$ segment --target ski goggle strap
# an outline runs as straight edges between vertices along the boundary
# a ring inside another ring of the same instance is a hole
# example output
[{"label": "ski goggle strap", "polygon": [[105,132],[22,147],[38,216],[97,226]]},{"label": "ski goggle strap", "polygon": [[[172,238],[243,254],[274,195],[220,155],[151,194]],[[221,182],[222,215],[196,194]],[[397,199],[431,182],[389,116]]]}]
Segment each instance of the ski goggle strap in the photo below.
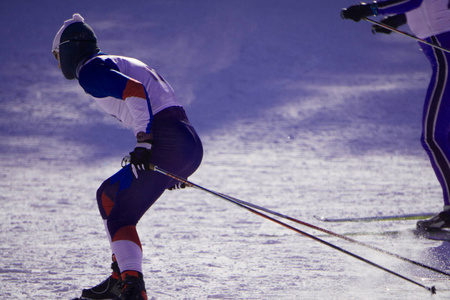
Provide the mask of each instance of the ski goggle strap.
[{"label": "ski goggle strap", "polygon": [[56,45],[56,46],[52,51],[56,58],[56,56],[55,52],[58,53],[59,53],[59,49],[60,45],[62,45],[71,42],[85,42],[96,43],[96,40],[86,40],[74,39],[70,39],[65,41],[64,41]]}]

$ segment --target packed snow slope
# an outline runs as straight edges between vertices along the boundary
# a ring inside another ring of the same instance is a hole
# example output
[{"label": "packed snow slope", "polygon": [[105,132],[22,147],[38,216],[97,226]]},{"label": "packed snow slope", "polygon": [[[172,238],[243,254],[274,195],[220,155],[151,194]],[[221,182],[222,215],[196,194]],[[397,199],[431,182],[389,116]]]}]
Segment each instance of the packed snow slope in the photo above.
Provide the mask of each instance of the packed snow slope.
[{"label": "packed snow slope", "polygon": [[[415,222],[394,222],[363,224],[318,224],[313,215],[344,217],[440,211],[442,204],[440,188],[419,141],[423,101],[431,72],[430,66],[414,40],[397,35],[372,35],[370,23],[343,21],[339,15],[341,9],[357,2],[339,0],[301,1],[295,0],[159,1],[27,1],[2,2],[0,12],[0,102],[0,299],[68,299],[79,295],[82,288],[95,284],[107,276],[110,254],[102,223],[96,208],[95,193],[98,186],[120,168],[121,158],[133,149],[133,134],[102,112],[75,82],[64,79],[51,52],[52,40],[62,23],[78,11],[96,32],[102,52],[139,58],[162,74],[173,86],[204,143],[205,153],[203,164],[191,180],[197,183],[341,233],[357,233],[361,240],[447,270],[449,244],[418,239],[410,234]],[[138,226],[144,249],[144,267],[149,297],[159,299],[423,299],[429,295],[425,290],[249,213],[224,201],[196,190],[167,192],[144,217]],[[323,238],[355,251],[424,284],[438,286],[437,299],[449,297],[448,284],[438,276],[319,234]],[[384,231],[397,231],[396,236],[382,235]]]}]

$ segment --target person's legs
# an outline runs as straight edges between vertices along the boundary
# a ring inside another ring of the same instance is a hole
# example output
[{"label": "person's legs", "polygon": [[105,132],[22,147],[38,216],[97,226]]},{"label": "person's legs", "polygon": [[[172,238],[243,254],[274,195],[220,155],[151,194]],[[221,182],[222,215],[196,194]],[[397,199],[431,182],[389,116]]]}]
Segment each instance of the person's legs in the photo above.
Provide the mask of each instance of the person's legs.
[{"label": "person's legs", "polygon": [[[134,178],[131,169],[128,165],[123,169],[118,189],[115,195],[115,199],[108,203],[114,203],[107,217],[107,223],[108,231],[111,237],[111,247],[116,257],[121,271],[136,271],[142,273],[142,247],[136,229],[136,225],[145,212],[154,204],[167,188],[172,187],[176,180],[162,174],[151,171],[138,171],[138,179]],[[152,125],[153,141],[151,163],[168,170],[183,177],[188,177],[199,167],[203,153],[201,143],[195,131],[189,123],[183,109],[179,107],[173,107],[156,114]],[[103,193],[106,198],[117,190],[114,186],[111,192]]]},{"label": "person's legs", "polygon": [[[142,246],[136,228],[137,223],[143,215],[163,193],[169,180],[158,175],[157,173],[149,171],[140,172],[138,179],[134,178],[129,164],[122,170],[124,174],[119,184],[119,187],[113,199],[109,198],[107,190],[102,193],[102,203],[109,203],[113,205],[106,217],[107,231],[111,239],[111,248],[118,262],[118,266],[122,273],[126,271],[136,271],[142,273]],[[115,187],[113,183],[110,188],[114,191]]]},{"label": "person's legs", "polygon": [[[177,183],[174,179],[159,173],[151,171],[138,171],[138,179],[134,177],[129,164],[103,183],[97,192],[97,200],[100,213],[104,221],[112,251],[117,260],[124,286],[123,293],[131,293],[125,283],[136,285],[136,289],[145,288],[142,273],[142,248],[136,228],[137,223],[146,211],[152,206],[165,190]],[[203,154],[201,141],[187,119],[181,107],[167,109],[157,114],[152,125],[152,131],[154,136],[151,163],[187,178],[199,167]],[[130,288],[134,294],[135,287]]]},{"label": "person's legs", "polygon": [[[450,124],[450,99],[449,68],[450,54],[441,50],[426,45],[422,45],[424,51],[432,66],[433,71],[426,97],[424,106],[423,121],[422,144],[430,159],[431,164],[440,183],[443,191],[444,208],[444,212],[426,221],[418,221],[417,226],[424,229],[436,229],[450,226],[450,211],[446,212],[450,207],[449,197],[450,191],[450,146],[449,142]],[[435,37],[431,37],[428,41],[446,47],[450,46],[450,35],[446,34]]]}]

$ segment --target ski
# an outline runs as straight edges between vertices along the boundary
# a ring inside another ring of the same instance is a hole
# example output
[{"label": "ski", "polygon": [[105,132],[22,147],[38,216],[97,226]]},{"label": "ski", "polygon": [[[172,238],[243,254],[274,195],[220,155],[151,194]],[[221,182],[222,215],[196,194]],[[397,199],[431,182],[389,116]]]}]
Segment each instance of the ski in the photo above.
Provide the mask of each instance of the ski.
[{"label": "ski", "polygon": [[443,229],[431,231],[427,231],[422,229],[408,229],[406,230],[402,230],[382,231],[372,232],[368,231],[358,232],[349,232],[341,234],[347,236],[365,236],[369,235],[376,236],[386,236],[390,237],[395,238],[407,235],[411,235],[411,234],[417,238],[423,238],[431,240],[440,241],[450,241],[450,230]]},{"label": "ski", "polygon": [[[385,236],[395,238],[401,237],[406,235],[413,236],[417,238],[421,238],[438,241],[450,241],[450,230],[441,229],[441,230],[430,231],[415,229],[408,229],[406,230],[379,231],[375,232],[370,231],[354,232],[348,232],[340,234],[346,236]],[[322,234],[317,236],[322,237]],[[326,235],[323,235],[324,238]]]},{"label": "ski", "polygon": [[427,219],[437,214],[435,213],[419,213],[417,214],[403,214],[399,215],[381,216],[365,217],[343,218],[330,218],[315,216],[313,217],[319,220],[325,222],[363,222],[386,221],[395,221],[410,220],[414,220]]},{"label": "ski", "polygon": [[450,241],[450,230],[446,230],[444,229],[429,231],[416,229],[414,232],[415,235],[420,238],[425,238],[430,240],[441,241]]}]

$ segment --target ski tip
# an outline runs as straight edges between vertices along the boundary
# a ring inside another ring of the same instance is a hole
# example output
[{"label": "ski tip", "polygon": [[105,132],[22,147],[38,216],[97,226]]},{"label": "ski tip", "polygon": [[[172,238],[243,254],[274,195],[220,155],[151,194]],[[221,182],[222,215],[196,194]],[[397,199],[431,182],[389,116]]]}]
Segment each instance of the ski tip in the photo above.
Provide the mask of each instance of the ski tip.
[{"label": "ski tip", "polygon": [[318,216],[314,215],[313,217],[318,220],[321,221],[327,222],[328,220],[328,219],[322,216]]}]

